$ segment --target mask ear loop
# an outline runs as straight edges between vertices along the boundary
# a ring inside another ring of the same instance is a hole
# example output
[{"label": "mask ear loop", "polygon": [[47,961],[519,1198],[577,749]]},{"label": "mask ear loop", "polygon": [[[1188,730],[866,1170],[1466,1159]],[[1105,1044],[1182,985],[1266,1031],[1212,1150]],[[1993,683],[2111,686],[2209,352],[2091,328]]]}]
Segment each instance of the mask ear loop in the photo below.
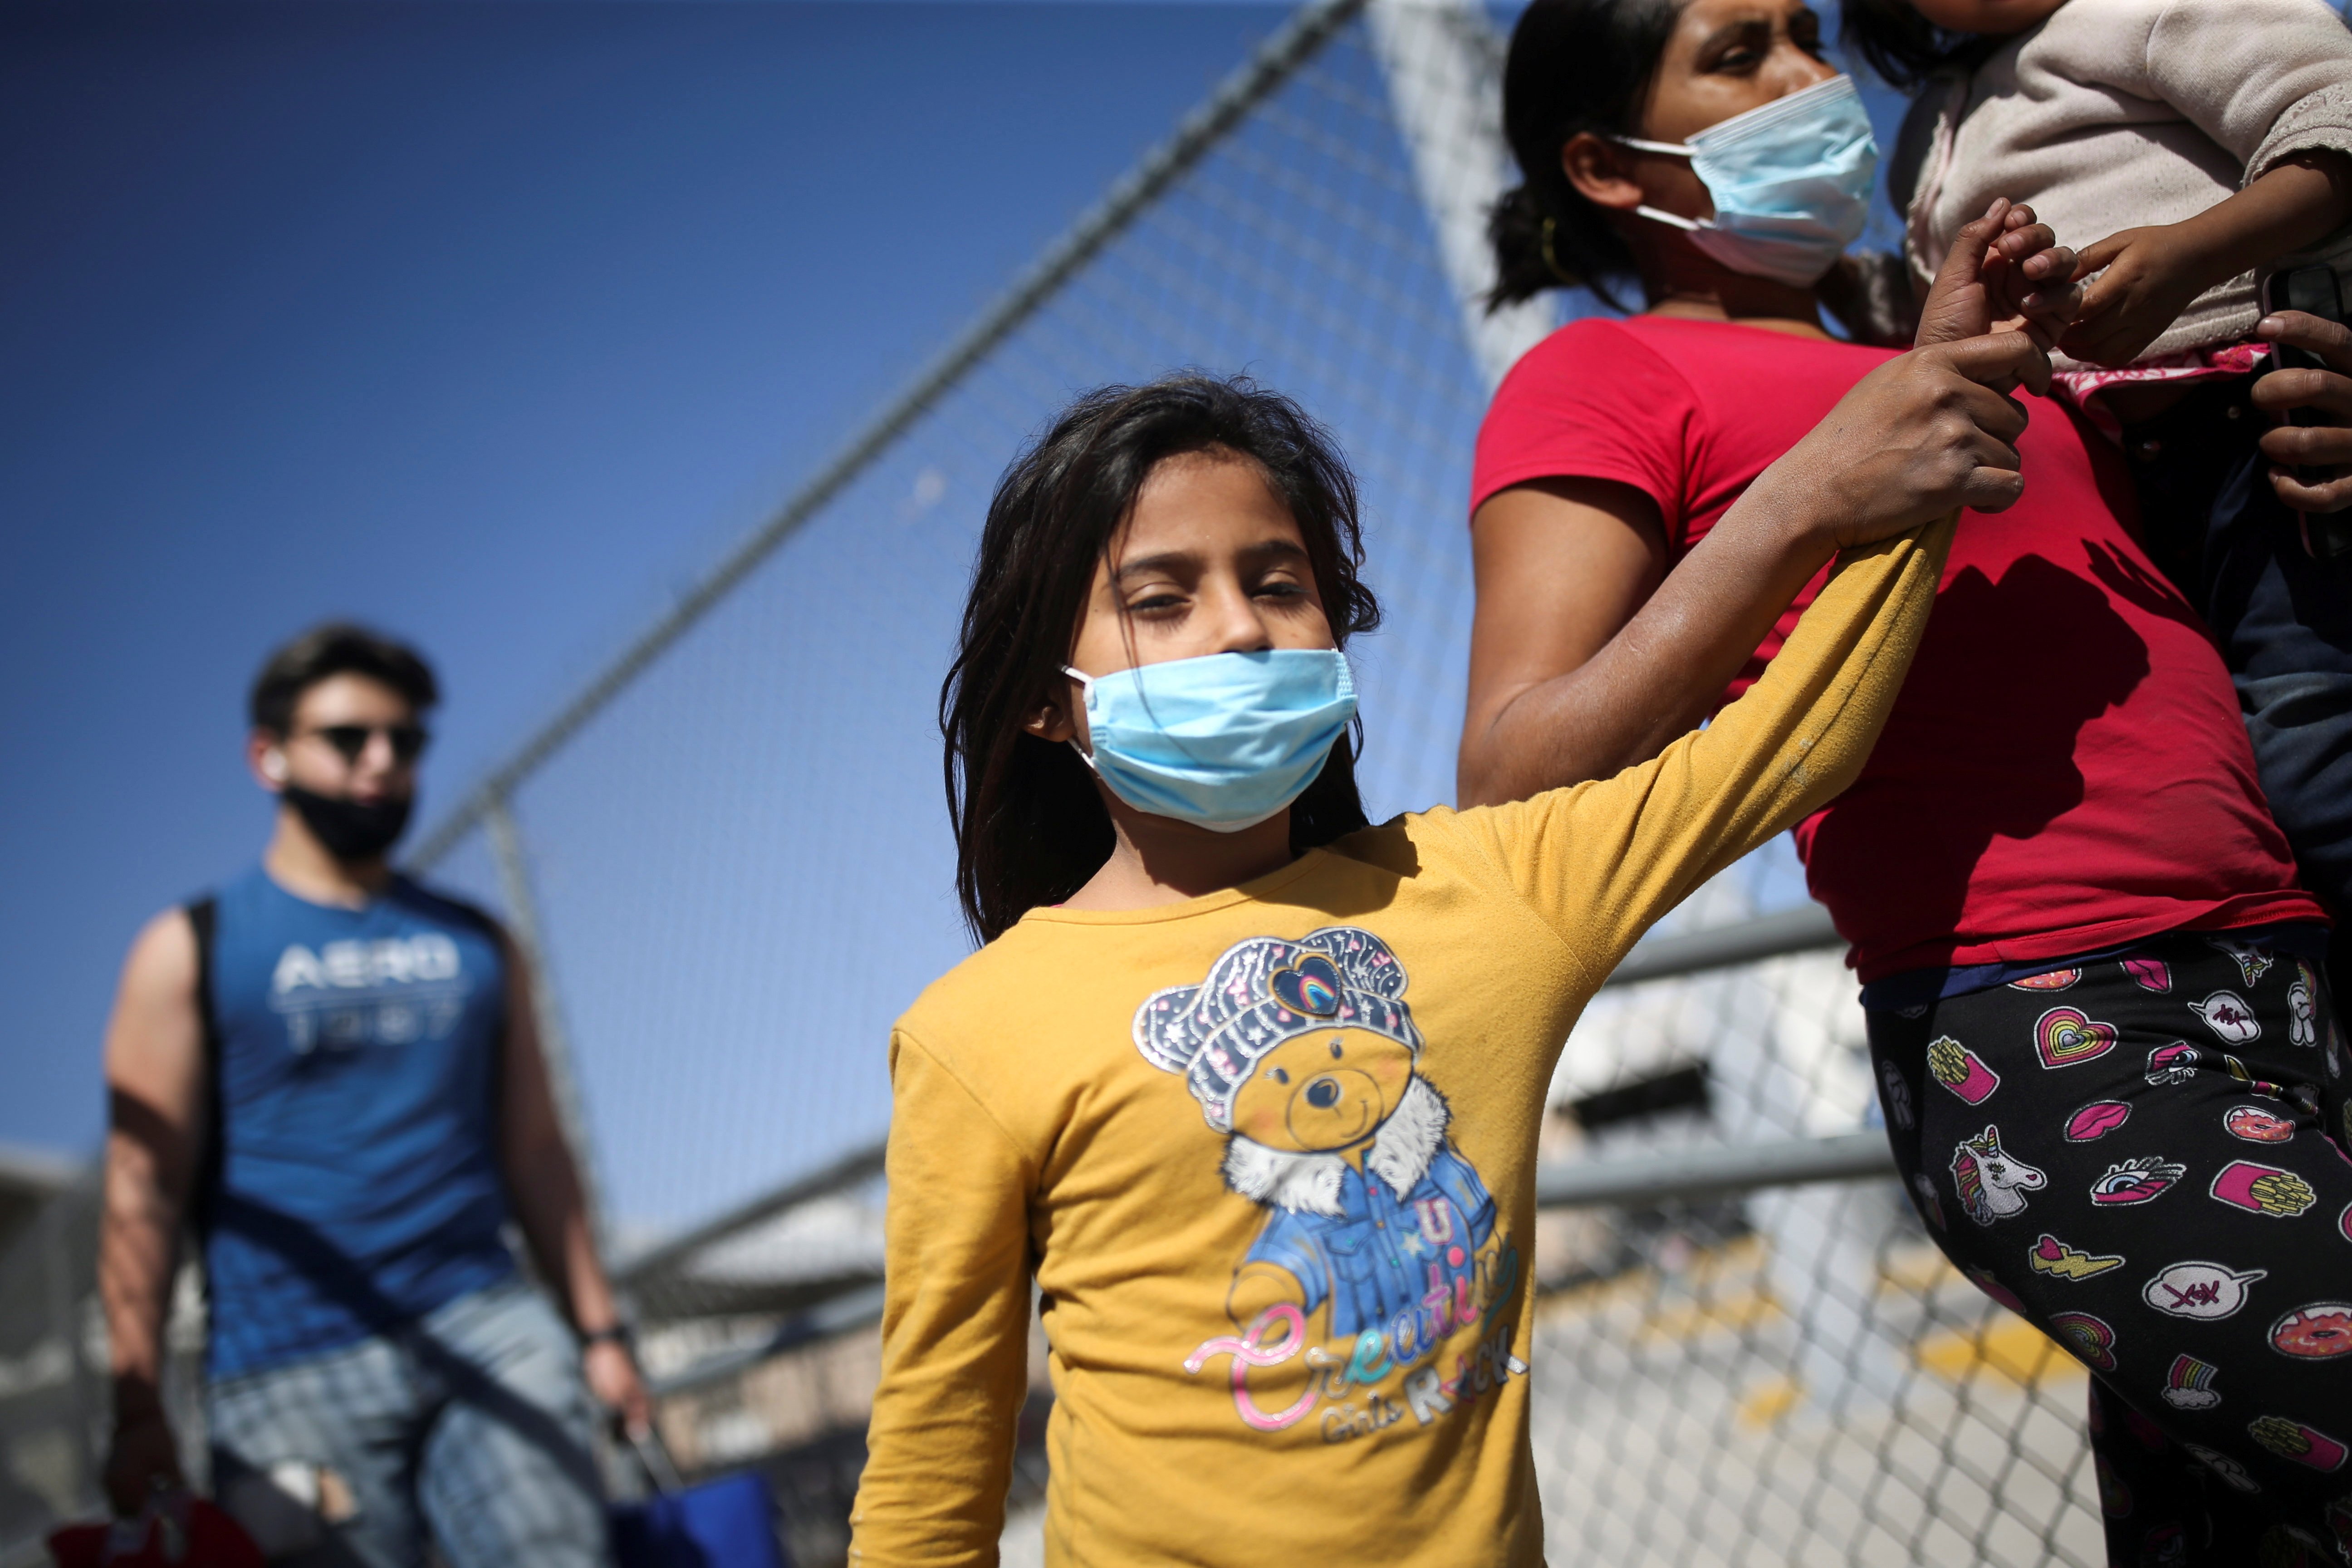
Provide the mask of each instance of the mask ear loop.
[{"label": "mask ear loop", "polygon": [[1645,205],[1633,208],[1634,215],[1691,233],[1716,226],[1710,224],[1652,207]]},{"label": "mask ear loop", "polygon": [[[1091,690],[1094,679],[1067,665],[1061,668],[1063,673],[1079,684],[1081,707]],[[1075,723],[1074,732],[1067,742],[1092,772],[1099,773],[1091,752],[1080,744]]]},{"label": "mask ear loop", "polygon": [[[1629,136],[1612,135],[1608,139],[1621,145],[1641,151],[1664,155],[1689,158],[1696,155],[1696,149],[1685,143],[1672,143]],[[1694,233],[1714,226],[1641,204],[1633,209],[1635,215],[1688,232]]]}]

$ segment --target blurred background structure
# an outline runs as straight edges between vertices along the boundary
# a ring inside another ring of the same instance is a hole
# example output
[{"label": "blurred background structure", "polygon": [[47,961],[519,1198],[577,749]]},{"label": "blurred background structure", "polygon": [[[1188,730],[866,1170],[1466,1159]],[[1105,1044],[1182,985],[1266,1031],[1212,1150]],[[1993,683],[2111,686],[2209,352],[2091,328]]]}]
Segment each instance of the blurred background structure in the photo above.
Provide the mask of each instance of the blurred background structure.
[{"label": "blurred background structure", "polygon": [[[541,962],[547,1028],[611,1249],[638,1318],[670,1447],[692,1473],[758,1465],[775,1480],[787,1541],[803,1568],[841,1561],[876,1362],[888,1021],[968,949],[951,903],[934,700],[976,531],[993,479],[1027,436],[1076,389],[1188,366],[1249,372],[1333,426],[1365,485],[1371,575],[1389,618],[1359,658],[1375,816],[1450,799],[1472,595],[1463,509],[1476,426],[1496,377],[1557,320],[1550,305],[1486,314],[1483,211],[1507,180],[1495,93],[1506,16],[1465,0],[1317,0],[1265,21],[1223,79],[907,380],[803,465],[783,501],[540,722],[504,737],[465,795],[411,846],[411,867],[502,912]],[[1549,1561],[1559,1564],[2095,1563],[2101,1555],[2075,1365],[1948,1268],[1888,1176],[1851,981],[1783,844],[1710,885],[1634,956],[1570,1040],[1551,1092],[1534,1381]],[[103,1348],[89,1293],[93,1196],[86,1166],[27,1156],[0,1160],[0,1565],[31,1562],[48,1521],[92,1507]],[[1037,1369],[1006,1561],[1037,1562],[1045,1388]],[[189,1289],[174,1343],[201,1344],[200,1300]],[[890,247],[939,243],[920,229],[855,239]],[[1874,92],[1884,142],[1900,106]]]}]

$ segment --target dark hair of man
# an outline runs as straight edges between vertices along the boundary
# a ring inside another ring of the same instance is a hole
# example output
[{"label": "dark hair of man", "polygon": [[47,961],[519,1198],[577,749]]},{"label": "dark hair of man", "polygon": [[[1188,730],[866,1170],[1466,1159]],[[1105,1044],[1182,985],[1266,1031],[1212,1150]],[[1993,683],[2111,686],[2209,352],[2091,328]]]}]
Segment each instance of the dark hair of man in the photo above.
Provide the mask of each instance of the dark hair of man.
[{"label": "dark hair of man", "polygon": [[[1114,848],[1114,832],[1089,769],[1073,748],[1025,733],[1024,723],[1057,694],[1096,573],[1153,467],[1171,456],[1224,449],[1254,462],[1296,521],[1335,642],[1377,626],[1378,602],[1358,575],[1362,560],[1355,480],[1327,432],[1294,403],[1247,380],[1181,373],[1143,386],[1105,386],[1078,397],[1000,479],[982,529],[955,657],[940,694],[946,791],[957,844],[956,888],[965,921],[980,942],[993,940],[1032,909],[1066,900],[1097,871]],[[1352,726],[1290,812],[1293,851],[1318,847],[1367,825],[1353,771],[1361,729]]]},{"label": "dark hair of man", "polygon": [[1613,287],[1637,276],[1633,256],[1606,214],[1575,192],[1560,165],[1561,148],[1577,133],[1635,134],[1640,105],[1681,12],[1683,0],[1532,0],[1514,27],[1504,68],[1503,128],[1525,182],[1501,196],[1490,216],[1488,232],[1496,259],[1496,281],[1487,299],[1490,310],[1567,285],[1587,287],[1612,309],[1625,310]]},{"label": "dark hair of man", "polygon": [[376,680],[403,696],[420,714],[438,702],[437,680],[425,659],[408,647],[363,627],[346,623],[327,623],[309,629],[278,648],[266,661],[252,688],[248,705],[252,727],[280,737],[289,733],[299,700],[307,689],[338,674],[356,674]]},{"label": "dark hair of man", "polygon": [[2001,39],[1945,30],[1933,25],[1906,0],[1846,0],[1842,8],[1839,37],[1841,45],[1862,58],[1886,82],[1901,90],[1914,90],[1946,68],[1975,66],[2000,46]]}]

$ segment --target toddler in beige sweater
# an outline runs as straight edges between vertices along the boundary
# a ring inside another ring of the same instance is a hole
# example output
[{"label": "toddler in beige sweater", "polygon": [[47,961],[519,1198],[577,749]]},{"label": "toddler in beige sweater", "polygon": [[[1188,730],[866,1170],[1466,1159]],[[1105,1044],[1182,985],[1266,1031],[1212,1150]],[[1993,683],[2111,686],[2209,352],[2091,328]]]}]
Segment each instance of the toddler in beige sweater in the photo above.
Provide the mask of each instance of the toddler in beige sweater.
[{"label": "toddler in beige sweater", "polygon": [[[1960,227],[1996,195],[2031,203],[2064,241],[2083,247],[2078,277],[2095,278],[2056,362],[2085,399],[2125,382],[2188,380],[2229,347],[2250,343],[2257,320],[2256,269],[2328,234],[2352,215],[2352,33],[2322,0],[1848,0],[1846,34],[1889,79],[1923,86],[1890,166],[1890,190],[1906,207],[1906,253],[1915,276],[1926,280]],[[2139,410],[2127,399],[2116,411],[2127,419]]]}]

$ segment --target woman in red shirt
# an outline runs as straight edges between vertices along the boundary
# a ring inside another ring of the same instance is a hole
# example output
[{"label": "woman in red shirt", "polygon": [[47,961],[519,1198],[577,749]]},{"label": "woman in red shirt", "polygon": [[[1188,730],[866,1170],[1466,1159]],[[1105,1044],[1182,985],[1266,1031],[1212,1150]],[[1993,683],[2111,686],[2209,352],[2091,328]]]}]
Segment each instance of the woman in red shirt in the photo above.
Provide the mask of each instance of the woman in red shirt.
[{"label": "woman in red shirt", "polygon": [[[1796,831],[1811,888],[1853,945],[1886,1121],[1905,1181],[1938,1245],[1991,1295],[2025,1314],[2093,1369],[2094,1429],[2137,1436],[2098,1445],[2114,1562],[2181,1543],[2352,1541],[2352,1178],[2340,1045],[2321,971],[2326,931],[2262,797],[2229,678],[2200,621],[2152,566],[2133,531],[2129,482],[2111,450],[2055,402],[2021,394],[2032,417],[2017,446],[2029,482],[2016,507],[1962,530],[1904,694],[1858,783]],[[1531,351],[1505,380],[1480,435],[1473,502],[1478,599],[1459,782],[1464,805],[1515,798],[1559,779],[1607,776],[1646,757],[1702,716],[1616,701],[1613,638],[1746,487],[1890,352],[1833,338],[1820,326],[1825,297],[1853,304],[1856,273],[1839,253],[1859,232],[1874,153],[1849,86],[1822,59],[1814,16],[1797,0],[1536,0],[1516,29],[1505,80],[1505,123],[1526,179],[1495,217],[1502,300],[1570,284],[1641,291],[1640,314],[1573,322]],[[1708,674],[1735,696],[1776,652],[1795,611],[1761,633],[1752,658]]]}]

